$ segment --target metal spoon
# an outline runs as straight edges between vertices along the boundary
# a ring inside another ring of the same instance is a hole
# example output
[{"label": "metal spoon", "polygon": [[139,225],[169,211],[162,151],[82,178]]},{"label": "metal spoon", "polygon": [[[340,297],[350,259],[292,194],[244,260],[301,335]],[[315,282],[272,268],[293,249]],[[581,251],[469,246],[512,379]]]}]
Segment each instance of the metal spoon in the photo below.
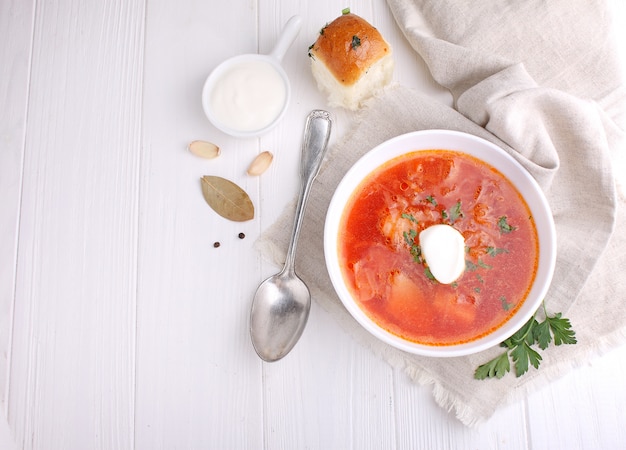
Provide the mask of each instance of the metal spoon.
[{"label": "metal spoon", "polygon": [[277,274],[265,280],[257,289],[252,304],[250,320],[250,332],[254,348],[259,357],[268,362],[276,361],[282,358],[295,346],[304,329],[310,312],[311,298],[307,285],[295,273],[295,253],[305,208],[312,183],[318,173],[326,151],[331,129],[331,121],[329,112],[315,109],[308,115],[305,128],[300,168],[300,191],[296,209],[292,235],[283,269]]}]

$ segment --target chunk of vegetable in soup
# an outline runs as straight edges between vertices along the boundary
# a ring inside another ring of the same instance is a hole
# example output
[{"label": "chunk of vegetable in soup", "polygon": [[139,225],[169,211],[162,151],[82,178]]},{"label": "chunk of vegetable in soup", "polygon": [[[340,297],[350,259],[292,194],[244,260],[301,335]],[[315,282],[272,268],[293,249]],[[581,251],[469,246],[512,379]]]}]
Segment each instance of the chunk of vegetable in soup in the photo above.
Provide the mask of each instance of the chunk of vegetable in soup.
[{"label": "chunk of vegetable in soup", "polygon": [[[467,154],[445,150],[427,150],[408,153],[389,162],[372,172],[355,191],[343,213],[338,243],[343,276],[353,296],[366,314],[383,328],[407,340],[428,345],[452,345],[474,340],[496,330],[519,309],[529,292],[536,274],[538,262],[538,235],[529,208],[515,187],[496,169]],[[419,237],[421,231],[436,224],[447,224],[462,234],[465,244],[465,271],[451,284],[440,284],[433,276],[421,252]]]}]

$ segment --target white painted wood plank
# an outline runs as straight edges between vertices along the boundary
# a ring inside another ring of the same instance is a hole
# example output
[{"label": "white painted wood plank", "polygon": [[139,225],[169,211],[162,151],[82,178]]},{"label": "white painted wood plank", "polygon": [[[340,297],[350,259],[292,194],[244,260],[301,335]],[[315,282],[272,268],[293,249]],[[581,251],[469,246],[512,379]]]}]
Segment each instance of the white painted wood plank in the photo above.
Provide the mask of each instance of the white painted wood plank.
[{"label": "white painted wood plank", "polygon": [[20,448],[43,448],[48,449],[129,447],[133,446],[136,259],[136,241],[138,214],[138,175],[140,148],[140,108],[143,38],[143,2],[94,3],[68,2],[39,2],[35,11],[33,57],[25,152],[22,206],[21,212],[9,407],[9,418]]},{"label": "white painted wood plank", "polygon": [[502,408],[490,420],[471,428],[465,426],[451,413],[436,405],[430,386],[418,387],[403,373],[395,373],[395,395],[398,415],[397,422],[398,448],[444,449],[467,449],[471,448],[486,449],[502,448],[519,449],[527,448],[526,413],[525,405],[523,401]]},{"label": "white painted wood plank", "polygon": [[[141,214],[139,233],[139,270],[137,328],[137,372],[136,449],[178,448],[255,448],[262,441],[263,425],[261,364],[252,348],[247,327],[250,304],[260,269],[258,258],[252,244],[260,229],[258,216],[252,222],[234,223],[222,218],[209,208],[201,195],[200,178],[204,175],[218,175],[236,182],[249,193],[256,206],[260,208],[258,180],[245,174],[248,164],[258,151],[258,141],[254,139],[239,140],[226,136],[211,126],[202,113],[200,96],[204,79],[219,62],[236,54],[257,52],[257,9],[249,2],[224,3],[200,1],[176,2],[163,0],[150,2],[147,9],[143,145],[145,157],[142,163]],[[209,162],[187,152],[186,145],[197,138],[214,142],[223,149],[220,157]],[[245,233],[245,240],[238,239],[239,232]],[[213,242],[221,242],[220,248],[213,248]]]},{"label": "white painted wood plank", "polygon": [[34,2],[30,1],[11,0],[0,2],[0,27],[3,37],[0,41],[0,106],[0,212],[0,290],[0,410],[0,421],[5,420],[8,390],[8,377],[15,285],[18,231],[18,222],[20,206],[26,118],[26,104],[28,96],[29,78],[33,28],[32,21]]},{"label": "white painted wood plank", "polygon": [[395,448],[395,424],[392,373],[389,367],[369,351],[345,336],[333,318],[314,304],[307,329],[297,347],[280,362],[264,365],[265,448],[368,449]]},{"label": "white painted wood plank", "polygon": [[529,427],[532,448],[586,449],[591,448],[614,449],[626,448],[626,430],[624,426],[624,399],[626,399],[626,383],[623,376],[626,371],[626,347],[622,347],[592,362],[587,366],[577,370],[563,379],[555,381],[549,388],[540,391],[528,397]]}]

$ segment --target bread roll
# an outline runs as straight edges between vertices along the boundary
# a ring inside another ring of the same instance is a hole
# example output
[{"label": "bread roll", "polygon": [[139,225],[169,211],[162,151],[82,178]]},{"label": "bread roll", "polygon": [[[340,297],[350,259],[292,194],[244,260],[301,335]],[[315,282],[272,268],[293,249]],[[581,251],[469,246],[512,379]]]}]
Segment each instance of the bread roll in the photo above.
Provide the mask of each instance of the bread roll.
[{"label": "bread roll", "polygon": [[322,29],[317,40],[309,49],[312,73],[317,83],[319,90],[328,94],[328,102],[330,106],[340,106],[352,110],[358,109],[364,101],[381,91],[391,81],[394,65],[391,47],[384,39],[377,29],[357,15],[346,12]]}]

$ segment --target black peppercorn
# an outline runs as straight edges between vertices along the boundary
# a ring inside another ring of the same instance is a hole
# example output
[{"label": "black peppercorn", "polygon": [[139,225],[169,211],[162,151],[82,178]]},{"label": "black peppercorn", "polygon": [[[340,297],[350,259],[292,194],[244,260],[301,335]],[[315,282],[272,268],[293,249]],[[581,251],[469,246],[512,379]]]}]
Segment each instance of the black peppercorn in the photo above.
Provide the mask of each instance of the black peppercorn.
[{"label": "black peppercorn", "polygon": [[239,239],[243,239],[245,238],[245,234],[242,232],[238,234]]}]

